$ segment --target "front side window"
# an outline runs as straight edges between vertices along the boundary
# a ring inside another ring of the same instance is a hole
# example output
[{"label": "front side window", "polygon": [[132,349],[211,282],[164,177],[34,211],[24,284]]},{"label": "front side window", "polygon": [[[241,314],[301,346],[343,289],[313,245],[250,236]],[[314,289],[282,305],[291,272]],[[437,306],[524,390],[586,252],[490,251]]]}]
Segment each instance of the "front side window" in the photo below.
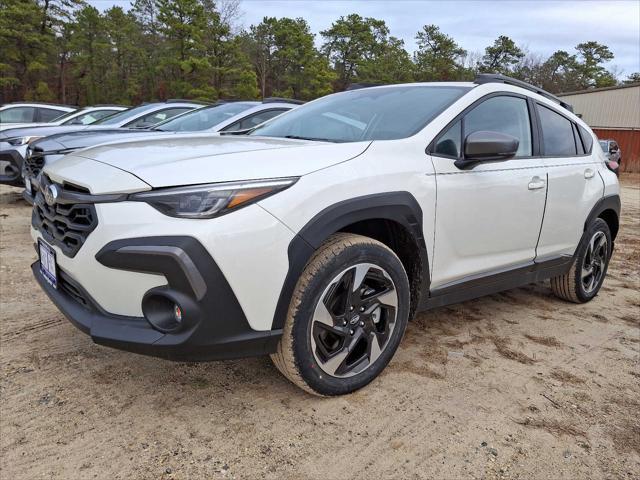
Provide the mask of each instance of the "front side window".
[{"label": "front side window", "polygon": [[0,123],[25,123],[34,121],[35,107],[15,107],[0,111]]},{"label": "front side window", "polygon": [[541,124],[543,140],[543,151],[545,156],[573,156],[577,154],[572,126],[572,122],[561,115],[548,108],[538,104],[538,110]]},{"label": "front side window", "polygon": [[261,136],[308,139],[332,142],[351,142],[400,139],[411,136],[419,132],[440,113],[468,91],[469,87],[449,86],[424,86],[409,85],[405,86],[364,88],[327,96],[304,105],[255,129],[251,134]]},{"label": "front side window", "polygon": [[523,98],[508,96],[499,96],[490,98],[479,105],[465,116],[463,129],[465,138],[472,133],[480,131],[491,131],[506,134],[519,139],[519,146],[515,157],[532,157],[532,136],[527,101]]}]

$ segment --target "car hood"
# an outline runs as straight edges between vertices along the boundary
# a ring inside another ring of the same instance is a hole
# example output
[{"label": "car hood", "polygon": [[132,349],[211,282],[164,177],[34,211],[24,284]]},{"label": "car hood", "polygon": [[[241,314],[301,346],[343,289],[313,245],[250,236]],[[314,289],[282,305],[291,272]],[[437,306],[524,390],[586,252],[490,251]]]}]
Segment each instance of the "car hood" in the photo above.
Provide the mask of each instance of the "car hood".
[{"label": "car hood", "polygon": [[333,143],[255,136],[219,136],[212,134],[163,135],[96,146],[73,153],[56,162],[56,167],[70,158],[82,157],[106,164],[131,173],[153,187],[163,187],[218,182],[292,176],[300,176],[353,158],[364,152],[371,142],[343,143]]},{"label": "car hood", "polygon": [[66,133],[78,131],[90,130],[113,129],[113,126],[93,125],[60,125],[58,126],[41,126],[18,128],[11,128],[0,132],[0,142],[4,139],[27,136],[38,136],[43,137],[60,133]]},{"label": "car hood", "polygon": [[[42,126],[46,126],[47,124],[48,123],[44,123],[40,122],[42,123],[4,123],[0,124],[0,131],[17,128],[28,128]],[[49,126],[54,125],[56,124],[49,124]]]},{"label": "car hood", "polygon": [[74,150],[97,145],[108,142],[126,140],[130,138],[139,138],[143,134],[155,134],[160,132],[143,129],[111,128],[113,129],[97,130],[93,129],[59,133],[45,137],[32,143],[32,148],[47,152],[54,152],[62,150]]},{"label": "car hood", "polygon": [[3,139],[27,136],[46,136],[58,133],[74,131],[85,129],[86,127],[76,125],[74,126],[42,126],[22,127],[6,129],[0,132],[0,141]]}]

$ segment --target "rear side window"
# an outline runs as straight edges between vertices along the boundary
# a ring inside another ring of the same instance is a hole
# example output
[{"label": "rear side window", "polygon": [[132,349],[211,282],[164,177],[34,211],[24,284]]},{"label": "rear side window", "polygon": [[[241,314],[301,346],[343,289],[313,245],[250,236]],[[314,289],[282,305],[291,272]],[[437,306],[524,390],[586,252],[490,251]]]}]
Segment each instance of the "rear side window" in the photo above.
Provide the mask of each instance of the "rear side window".
[{"label": "rear side window", "polygon": [[538,110],[541,124],[543,140],[543,151],[545,156],[573,156],[577,154],[572,124],[572,122],[561,115],[548,108],[538,104]]},{"label": "rear side window", "polygon": [[49,122],[67,113],[62,111],[52,109],[44,108],[39,108],[38,110],[39,120],[37,121],[44,122]]},{"label": "rear side window", "polygon": [[15,107],[0,111],[0,123],[26,123],[34,121],[35,107]]},{"label": "rear side window", "polygon": [[519,140],[519,146],[515,158],[532,156],[532,138],[528,107],[525,99],[517,97],[505,96],[499,96],[488,99],[475,108],[464,117],[464,134],[465,138],[472,133],[479,131],[493,131],[513,136]]}]

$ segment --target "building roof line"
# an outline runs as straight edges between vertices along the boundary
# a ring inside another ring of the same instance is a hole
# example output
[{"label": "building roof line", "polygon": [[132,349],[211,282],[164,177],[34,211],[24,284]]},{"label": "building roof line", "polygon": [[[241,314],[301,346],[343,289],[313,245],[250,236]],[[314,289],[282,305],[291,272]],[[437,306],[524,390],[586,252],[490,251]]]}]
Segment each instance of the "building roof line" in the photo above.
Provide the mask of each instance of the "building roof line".
[{"label": "building roof line", "polygon": [[595,88],[569,92],[557,93],[556,96],[560,97],[564,96],[585,94],[604,91],[615,90],[627,88],[640,87],[640,82],[634,83],[623,85],[619,85],[608,87]]}]

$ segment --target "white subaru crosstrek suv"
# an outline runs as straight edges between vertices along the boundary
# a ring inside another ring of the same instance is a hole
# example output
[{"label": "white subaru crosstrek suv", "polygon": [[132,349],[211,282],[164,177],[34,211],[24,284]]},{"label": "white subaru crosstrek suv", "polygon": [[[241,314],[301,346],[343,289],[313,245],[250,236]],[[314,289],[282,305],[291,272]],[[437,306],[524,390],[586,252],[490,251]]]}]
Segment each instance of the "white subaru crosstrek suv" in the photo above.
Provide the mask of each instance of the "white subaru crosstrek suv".
[{"label": "white subaru crosstrek suv", "polygon": [[592,300],[603,283],[617,232],[620,207],[618,182],[588,126],[568,106],[546,92],[502,76],[484,75],[469,83],[421,83],[364,88],[323,97],[265,123],[246,136],[190,135],[139,139],[80,150],[45,168],[39,178],[32,219],[32,234],[41,258],[31,268],[40,285],[69,320],[100,344],[175,360],[209,360],[268,354],[285,377],[306,390],[319,395],[345,394],[366,385],[385,368],[399,345],[409,318],[417,312],[549,278],[554,293],[565,300],[578,303]]}]

